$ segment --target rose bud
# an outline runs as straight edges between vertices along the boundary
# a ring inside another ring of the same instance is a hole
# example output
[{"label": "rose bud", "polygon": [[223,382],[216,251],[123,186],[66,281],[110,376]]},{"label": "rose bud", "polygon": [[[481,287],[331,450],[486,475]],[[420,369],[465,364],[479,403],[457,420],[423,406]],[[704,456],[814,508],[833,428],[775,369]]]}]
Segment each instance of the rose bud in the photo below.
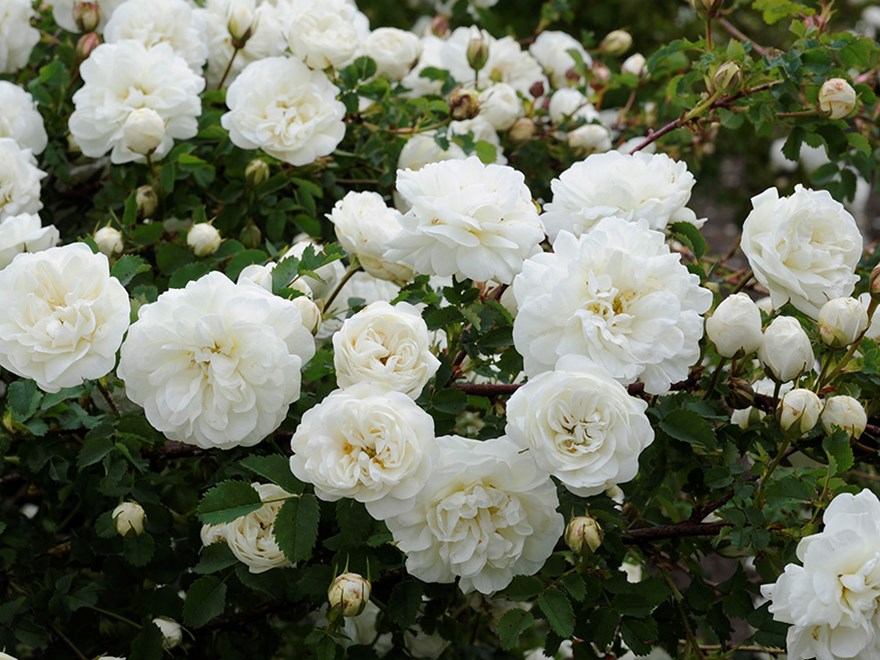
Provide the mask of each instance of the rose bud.
[{"label": "rose bud", "polygon": [[822,408],[822,403],[818,396],[810,390],[802,388],[797,388],[786,393],[779,404],[779,420],[780,426],[784,432],[790,432],[797,436],[803,435],[813,429],[818,421]]},{"label": "rose bud", "polygon": [[348,617],[358,616],[364,610],[371,594],[371,582],[356,573],[345,572],[336,577],[327,592],[328,601],[332,609],[338,609],[343,616]]},{"label": "rose bud", "polygon": [[102,253],[109,257],[115,254],[120,254],[123,250],[123,237],[120,231],[110,226],[106,226],[96,231],[93,238],[99,249]]},{"label": "rose bud", "polygon": [[193,225],[189,230],[187,234],[187,244],[192,250],[196,256],[207,256],[216,252],[220,245],[222,240],[221,236],[218,230],[209,223],[199,223]]},{"label": "rose bud", "polygon": [[839,78],[832,78],[824,82],[820,89],[818,97],[818,109],[821,114],[831,119],[841,119],[852,113],[857,104],[857,95],[854,89],[846,80]]},{"label": "rose bud", "polygon": [[594,518],[587,516],[579,516],[571,519],[566,528],[564,538],[566,543],[571,550],[577,554],[583,555],[595,552],[602,544],[604,538],[604,534],[599,524]]},{"label": "rose bud", "polygon": [[808,336],[795,317],[781,316],[775,319],[764,332],[764,339],[758,350],[759,359],[772,378],[778,382],[787,382],[793,380],[812,366],[814,359],[813,351]]},{"label": "rose bud", "polygon": [[867,309],[856,299],[851,297],[843,297],[830,300],[821,307],[818,317],[818,323],[821,337],[823,342],[832,347],[845,347],[856,341],[864,332],[868,325]]},{"label": "rose bud", "polygon": [[737,293],[727,298],[719,304],[712,316],[706,320],[706,334],[714,344],[720,356],[731,358],[738,353],[745,355],[751,354],[759,348],[763,340],[760,310],[748,295],[744,293]]},{"label": "rose bud", "polygon": [[842,395],[837,395],[827,399],[821,415],[821,422],[824,429],[827,433],[832,433],[836,427],[843,429],[854,439],[858,439],[864,431],[867,425],[867,415],[861,403],[853,397]]},{"label": "rose bud", "polygon": [[633,42],[632,36],[627,32],[623,30],[613,30],[607,34],[599,45],[599,49],[603,52],[613,56],[619,56],[629,50]]},{"label": "rose bud", "polygon": [[115,508],[111,514],[112,519],[115,521],[117,532],[122,536],[132,535],[136,536],[143,533],[146,515],[144,510],[140,504],[136,502],[129,501],[122,503]]},{"label": "rose bud", "polygon": [[179,645],[183,638],[182,629],[179,623],[167,617],[157,617],[151,621],[160,631],[163,637],[162,648],[168,650],[173,649]]}]

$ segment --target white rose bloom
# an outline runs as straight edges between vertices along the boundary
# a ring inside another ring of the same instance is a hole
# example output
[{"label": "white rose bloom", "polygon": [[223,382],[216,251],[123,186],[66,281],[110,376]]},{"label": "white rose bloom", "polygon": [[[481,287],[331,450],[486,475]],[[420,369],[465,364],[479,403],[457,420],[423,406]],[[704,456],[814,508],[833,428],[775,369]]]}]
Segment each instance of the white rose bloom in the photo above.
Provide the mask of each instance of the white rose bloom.
[{"label": "white rose bloom", "polygon": [[[195,9],[204,27],[208,49],[208,65],[205,77],[212,88],[218,87],[228,66],[229,68],[224,83],[227,87],[250,64],[265,58],[283,55],[289,47],[283,31],[289,15],[289,8],[285,2],[275,6],[267,2],[259,3],[255,0],[207,0],[204,9]],[[238,25],[237,29],[246,31],[249,27],[252,33],[240,50],[233,47],[233,37],[230,33],[230,25],[235,25],[235,19],[239,17],[251,21],[248,25]]]},{"label": "white rose bloom", "polygon": [[686,222],[699,226],[703,223],[687,206],[695,180],[684,162],[675,161],[664,154],[647,154],[639,152],[627,156],[618,152],[589,155],[585,160],[576,163],[551,182],[553,198],[545,207],[542,219],[551,242],[563,230],[579,235],[589,231],[604,217],[615,216],[629,220],[646,219],[652,229],[663,230],[670,224]]},{"label": "white rose bloom", "polygon": [[380,194],[373,192],[359,192],[351,191],[336,203],[332,211],[326,216],[333,224],[338,242],[350,255],[356,256],[363,269],[377,278],[400,282],[407,282],[413,277],[411,268],[402,264],[388,261],[384,258],[387,242],[401,230],[401,215],[398,211],[387,206]]},{"label": "white rose bloom", "polygon": [[209,449],[256,445],[283,422],[290,404],[300,396],[300,369],[315,353],[314,341],[294,304],[251,284],[236,285],[216,270],[182,288],[165,291],[156,302],[142,306],[123,346],[117,373],[125,382],[127,397],[144,408],[149,423],[170,439]]},{"label": "white rose bloom", "polygon": [[594,123],[580,126],[568,132],[566,138],[568,144],[576,153],[584,155],[607,152],[612,148],[611,131],[603,125]]},{"label": "white rose bloom", "polygon": [[812,367],[815,358],[809,338],[796,318],[785,316],[779,316],[771,322],[764,332],[764,339],[758,350],[758,357],[770,376],[779,382],[787,382],[793,380]]},{"label": "white rose bloom", "polygon": [[109,262],[104,254],[93,254],[86,244],[77,243],[61,247],[54,247],[34,254],[22,253],[0,272],[0,297],[5,302],[0,307],[0,366],[18,375],[33,379],[42,390],[52,392],[81,384],[85,380],[101,378],[112,370],[116,361],[116,352],[129,325],[130,306],[129,297],[124,287],[110,275]]},{"label": "white rose bloom", "polygon": [[518,307],[513,329],[515,348],[523,356],[526,373],[530,375],[553,369],[559,357],[570,354],[584,356],[608,371],[609,375],[625,385],[641,379],[647,392],[657,394],[667,392],[671,384],[685,379],[700,353],[699,342],[703,333],[703,315],[712,303],[712,292],[701,287],[697,276],[688,272],[677,253],[671,253],[661,233],[649,229],[646,221],[632,222],[618,218],[606,218],[579,239],[564,231],[559,233],[552,253],[540,253],[525,262],[522,273],[514,280],[513,287]]},{"label": "white rose bloom", "polygon": [[175,52],[184,58],[192,70],[200,75],[207,58],[208,50],[200,19],[191,6],[184,0],[126,0],[114,13],[104,29],[104,40],[108,43],[116,43],[126,40],[137,41],[148,47],[165,42],[171,46]]},{"label": "white rose bloom", "polygon": [[850,295],[858,278],[854,271],[862,253],[862,237],[854,219],[827,191],[814,191],[797,184],[792,196],[780,198],[776,188],[770,188],[752,199],[753,210],[746,219],[743,228],[741,246],[758,281],[769,290],[774,307],[778,308],[787,302],[816,319],[820,307],[829,299]]},{"label": "white rose bloom", "polygon": [[412,510],[385,521],[399,549],[406,554],[406,569],[411,575],[426,582],[449,583],[460,577],[459,587],[465,594],[474,591],[489,594],[507,587],[516,575],[533,575],[541,569],[563,531],[564,519],[556,510],[558,503],[556,488],[546,472],[540,469],[532,456],[506,437],[482,441],[471,440],[455,436],[437,437],[438,457],[424,487],[415,497]]},{"label": "white rose bloom", "polygon": [[574,50],[578,52],[588,68],[592,63],[592,59],[587,53],[582,44],[566,33],[559,31],[542,31],[529,48],[531,55],[537,60],[549,77],[554,87],[558,89],[565,88],[578,81],[581,77],[577,76],[573,80],[569,80],[569,71],[572,71],[576,64],[575,60],[567,51]]},{"label": "white rose bloom", "polygon": [[490,122],[483,115],[478,115],[472,119],[455,121],[450,122],[448,129],[449,136],[460,136],[469,135],[475,143],[480,141],[489,143],[495,147],[495,157],[494,164],[499,165],[504,165],[508,162],[504,154],[500,139],[496,130]]},{"label": "white rose bloom", "polygon": [[361,53],[373,59],[377,66],[377,73],[386,75],[393,80],[401,80],[413,66],[418,58],[421,51],[421,42],[417,36],[411,32],[389,27],[382,27],[372,31],[361,45]]},{"label": "white rose bloom", "polygon": [[21,148],[30,150],[35,154],[41,154],[47,145],[48,139],[42,117],[32,96],[22,88],[12,83],[5,81],[0,81],[0,106],[3,110],[0,114],[0,137],[6,137],[14,139]]},{"label": "white rose bloom", "polygon": [[41,181],[47,174],[37,167],[35,158],[29,149],[20,148],[16,141],[11,138],[0,137],[0,220],[12,216],[24,213],[31,214],[37,213],[44,206],[40,200],[41,190]]},{"label": "white rose bloom", "polygon": [[298,0],[292,7],[292,12],[286,28],[286,36],[291,52],[312,69],[323,70],[331,67],[338,68],[352,62],[359,47],[369,34],[369,22],[365,15],[358,11],[353,3],[343,0]]},{"label": "white rose bloom", "polygon": [[249,573],[258,574],[277,568],[292,566],[292,564],[279,548],[275,539],[273,527],[278,513],[284,503],[291,495],[275,484],[251,483],[264,503],[258,510],[227,523],[213,526],[203,525],[201,532],[202,543],[206,546],[221,541],[226,543],[234,556],[248,567]]},{"label": "white rose bloom", "polygon": [[551,95],[548,107],[548,115],[554,124],[560,124],[566,122],[582,120],[587,122],[591,122],[599,119],[599,114],[583,93],[575,89],[560,89]]},{"label": "white rose bloom", "polygon": [[543,229],[522,174],[510,167],[484,164],[475,156],[460,162],[449,161],[428,165],[416,172],[407,170],[398,172],[397,189],[412,207],[402,218],[403,229],[391,242],[384,258],[411,265],[417,273],[464,277],[480,281],[493,280],[508,284],[522,268],[523,260],[540,251]]},{"label": "white rose bloom", "polygon": [[403,301],[393,307],[387,302],[376,300],[344,322],[341,329],[333,335],[334,358],[338,387],[346,387],[361,382],[371,382],[384,385],[392,390],[401,392],[414,399],[420,395],[425,384],[436,372],[440,365],[439,360],[430,352],[431,340],[427,326],[417,308]]},{"label": "white rose bloom", "polygon": [[645,413],[647,402],[629,395],[624,387],[612,379],[600,368],[580,356],[564,356],[558,361],[555,371],[539,374],[517,390],[508,401],[506,434],[513,440],[531,449],[540,467],[559,479],[568,490],[581,497],[598,495],[615,485],[632,480],[637,475],[639,455],[654,439],[654,432]]},{"label": "white rose bloom", "polygon": [[827,398],[821,414],[821,422],[824,429],[829,435],[837,427],[845,430],[854,438],[859,438],[865,430],[867,423],[867,416],[864,408],[858,400],[850,396],[844,395],[838,395]]},{"label": "white rose bloom", "polygon": [[858,299],[850,297],[833,298],[825,303],[819,311],[818,322],[821,338],[826,344],[836,347],[845,347],[856,341],[866,329],[869,322],[866,309]]},{"label": "white rose bloom", "polygon": [[712,341],[720,355],[726,358],[731,358],[740,351],[744,356],[755,352],[763,342],[762,321],[759,308],[747,294],[741,292],[723,299],[710,318],[706,319],[706,335]]},{"label": "white rose bloom", "polygon": [[321,500],[332,501],[347,497],[364,503],[370,515],[379,520],[402,513],[414,505],[413,499],[422,487],[432,470],[436,448],[433,419],[407,396],[399,392],[388,391],[374,383],[361,383],[350,387],[334,391],[321,402],[305,413],[291,440],[291,447],[294,453],[290,460],[291,470],[296,477],[314,485],[316,494]]},{"label": "white rose bloom", "polygon": [[[190,69],[185,60],[175,53],[169,44],[161,43],[149,48],[136,41],[124,41],[116,44],[103,44],[97,47],[80,67],[80,73],[85,85],[73,95],[75,110],[69,120],[70,131],[84,154],[91,157],[99,157],[109,152],[112,163],[142,162],[148,147],[154,142],[158,143],[152,155],[154,160],[164,157],[172,147],[175,139],[187,139],[196,136],[201,108],[200,93],[204,88],[204,80]],[[158,120],[164,124],[164,130],[158,131]]]},{"label": "white rose bloom", "polygon": [[776,621],[791,624],[787,636],[787,650],[789,658],[819,658],[823,660],[842,658],[876,658],[880,652],[880,502],[873,493],[866,489],[857,495],[845,493],[836,496],[825,511],[823,531],[803,538],[797,546],[797,557],[802,565],[788,564],[776,583],[761,586],[762,595],[771,600],[770,611]]},{"label": "white rose bloom", "polygon": [[40,252],[56,245],[59,239],[59,231],[52,225],[42,228],[39,216],[34,214],[21,214],[4,217],[0,214],[0,270],[9,265],[17,254],[24,252]]},{"label": "white rose bloom", "polygon": [[259,149],[292,165],[305,165],[333,152],[345,135],[345,106],[335,99],[339,91],[323,72],[311,70],[300,61],[289,57],[271,57],[249,65],[227,90],[226,103],[230,110],[221,117],[221,125],[229,131],[233,144],[244,149]]},{"label": "white rose bloom", "polygon": [[[57,24],[64,29],[70,32],[79,33],[80,29],[77,25],[74,15],[74,8],[79,0],[52,0],[51,4],[54,18]],[[99,22],[96,31],[101,32],[102,31],[117,8],[123,4],[126,0],[90,0],[97,5],[99,14]]]},{"label": "white rose bloom", "polygon": [[[412,136],[404,145],[400,153],[397,166],[397,170],[418,170],[428,164],[448,160],[465,160],[467,156],[459,145],[449,141],[448,149],[443,149],[435,140],[435,132],[431,131]],[[403,213],[409,210],[410,205],[396,189],[393,194],[395,207]]]},{"label": "white rose bloom", "polygon": [[15,73],[26,66],[30,58],[31,52],[40,39],[40,32],[29,22],[38,15],[33,8],[32,0],[4,0],[0,5],[0,74]]},{"label": "white rose bloom", "polygon": [[381,301],[387,302],[394,299],[400,293],[400,287],[390,281],[378,279],[363,271],[358,271],[346,282],[324,315],[325,319],[318,330],[317,337],[322,339],[330,337],[341,328],[343,322],[353,307],[368,305],[374,302]]},{"label": "white rose bloom", "polygon": [[505,83],[498,83],[480,92],[478,98],[480,105],[480,116],[487,120],[497,132],[509,129],[519,117],[523,116],[524,112],[522,101],[514,88]]}]

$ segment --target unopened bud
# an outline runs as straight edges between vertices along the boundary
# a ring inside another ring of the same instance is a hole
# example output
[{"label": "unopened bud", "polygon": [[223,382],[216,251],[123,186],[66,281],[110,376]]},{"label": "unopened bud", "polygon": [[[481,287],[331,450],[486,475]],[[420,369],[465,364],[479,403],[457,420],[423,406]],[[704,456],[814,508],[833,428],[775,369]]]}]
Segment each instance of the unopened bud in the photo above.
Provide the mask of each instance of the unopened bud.
[{"label": "unopened bud", "polygon": [[831,119],[841,119],[852,113],[857,104],[857,94],[851,85],[845,80],[841,78],[833,78],[825,81],[820,89],[818,97],[818,109],[821,114]]},{"label": "unopened bud", "polygon": [[739,426],[743,430],[759,425],[766,415],[763,411],[752,406],[745,407],[747,408],[735,409],[732,411],[730,420],[732,424]]},{"label": "unopened bud", "polygon": [[244,2],[234,2],[230,7],[227,16],[227,28],[231,38],[232,44],[235,49],[239,49],[243,48],[252,35],[256,28],[257,19],[254,10]]},{"label": "unopened bud", "polygon": [[784,432],[789,432],[798,437],[812,430],[818,422],[822,407],[822,403],[818,396],[810,390],[803,388],[797,388],[786,393],[780,402],[778,412],[780,426]]},{"label": "unopened bud", "polygon": [[192,225],[187,234],[187,244],[192,250],[195,255],[200,257],[211,255],[219,249],[222,239],[219,231],[209,223],[204,222]]},{"label": "unopened bud", "polygon": [[481,35],[471,39],[467,47],[466,53],[468,63],[473,70],[478,72],[485,67],[489,57],[489,45]]},{"label": "unopened bud", "polygon": [[600,44],[599,49],[604,53],[614,56],[618,56],[623,54],[631,48],[633,42],[632,37],[626,30],[613,30],[607,34]]},{"label": "unopened bud", "polygon": [[358,574],[346,572],[336,577],[327,592],[328,601],[331,609],[337,609],[344,617],[352,617],[362,613],[370,597],[371,591],[371,582]]},{"label": "unopened bud", "polygon": [[[308,294],[292,298],[292,303],[299,311],[302,318],[303,326],[313,334],[317,333],[322,321],[322,316],[320,308],[312,301]],[[296,289],[295,283],[291,288]]]},{"label": "unopened bud", "polygon": [[262,236],[260,229],[252,222],[249,222],[241,231],[239,235],[239,240],[246,248],[256,248],[261,244]]},{"label": "unopened bud", "polygon": [[449,98],[450,114],[453,120],[465,120],[474,118],[480,113],[480,105],[477,91],[458,88],[451,93]]},{"label": "unopened bud", "polygon": [[83,32],[94,32],[97,28],[100,22],[100,5],[96,2],[78,1],[73,4],[73,14],[74,20],[79,30]]},{"label": "unopened bud", "polygon": [[430,28],[432,34],[438,37],[443,37],[449,32],[449,17],[442,14],[438,14],[432,19]]},{"label": "unopened bud", "polygon": [[123,237],[120,231],[110,226],[106,226],[96,231],[93,238],[99,249],[103,254],[109,257],[123,252]]},{"label": "unopened bud", "polygon": [[724,3],[724,0],[690,0],[690,3],[696,12],[702,16],[715,16],[722,7]]},{"label": "unopened bud", "polygon": [[101,38],[96,32],[88,32],[80,37],[77,43],[75,51],[76,56],[79,61],[83,61],[88,58],[91,53],[101,44]]},{"label": "unopened bud", "polygon": [[249,186],[253,187],[257,187],[266,182],[270,176],[270,169],[268,163],[260,159],[252,159],[247,165],[245,169],[245,178]]},{"label": "unopened bud", "polygon": [[156,617],[151,622],[161,631],[163,638],[162,645],[163,649],[168,650],[175,648],[182,642],[183,637],[181,625],[172,619],[165,617]]},{"label": "unopened bud", "polygon": [[870,284],[870,293],[872,297],[876,297],[880,296],[880,264],[878,264],[871,271],[869,280]]},{"label": "unopened bud", "polygon": [[529,93],[532,97],[536,99],[542,97],[545,93],[546,90],[542,81],[538,81],[529,86]]},{"label": "unopened bud", "polygon": [[624,73],[628,73],[637,77],[642,77],[646,71],[646,58],[640,53],[635,53],[627,58],[621,65],[621,71]]},{"label": "unopened bud", "polygon": [[727,61],[720,66],[716,71],[712,79],[712,90],[724,94],[729,94],[737,92],[741,89],[743,82],[743,74],[739,65],[735,62],[731,61]]},{"label": "unopened bud", "polygon": [[572,518],[566,528],[564,537],[566,543],[571,550],[577,554],[584,555],[594,552],[601,546],[604,539],[604,534],[599,524],[594,518],[587,516],[580,516]]},{"label": "unopened bud", "polygon": [[535,123],[532,119],[525,117],[521,117],[517,119],[509,130],[508,137],[514,142],[523,143],[521,142],[526,142],[534,136],[536,129]]},{"label": "unopened bud", "polygon": [[151,218],[157,210],[159,199],[153,187],[149,185],[144,185],[137,188],[136,193],[136,201],[138,216],[142,219]]},{"label": "unopened bud", "polygon": [[859,401],[852,397],[844,395],[838,395],[827,399],[821,415],[822,426],[827,433],[832,433],[835,428],[840,428],[844,430],[854,439],[858,439],[864,431],[867,425],[867,416],[863,406]]},{"label": "unopened bud", "polygon": [[138,108],[129,113],[122,127],[123,141],[126,147],[136,154],[149,155],[159,147],[165,138],[166,132],[164,120],[156,111],[150,108]]},{"label": "unopened bud", "polygon": [[832,299],[825,303],[820,310],[818,317],[818,322],[821,339],[827,345],[837,348],[848,346],[856,341],[866,330],[869,321],[866,308],[857,299],[850,297],[841,297]]},{"label": "unopened bud", "polygon": [[611,71],[607,66],[598,60],[594,60],[590,68],[593,75],[594,82],[592,86],[595,88],[597,86],[602,87],[610,81],[611,77]]},{"label": "unopened bud", "polygon": [[140,504],[132,501],[122,503],[115,508],[111,514],[116,526],[117,532],[122,536],[132,535],[136,536],[143,533],[146,515],[144,510]]}]

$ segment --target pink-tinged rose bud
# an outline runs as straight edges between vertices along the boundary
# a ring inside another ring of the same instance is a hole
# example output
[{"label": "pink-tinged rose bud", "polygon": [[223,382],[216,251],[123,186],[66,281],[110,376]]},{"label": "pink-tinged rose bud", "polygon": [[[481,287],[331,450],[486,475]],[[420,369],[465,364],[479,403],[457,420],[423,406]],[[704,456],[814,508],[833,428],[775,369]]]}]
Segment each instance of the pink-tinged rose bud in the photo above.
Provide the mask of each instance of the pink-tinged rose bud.
[{"label": "pink-tinged rose bud", "polygon": [[819,113],[831,119],[841,119],[851,114],[857,105],[857,95],[854,89],[846,80],[839,78],[833,78],[824,82],[819,92],[818,99]]},{"label": "pink-tinged rose bud", "polygon": [[358,574],[348,572],[338,575],[328,590],[327,596],[331,609],[337,609],[344,617],[352,617],[362,613],[371,596],[371,582]]}]

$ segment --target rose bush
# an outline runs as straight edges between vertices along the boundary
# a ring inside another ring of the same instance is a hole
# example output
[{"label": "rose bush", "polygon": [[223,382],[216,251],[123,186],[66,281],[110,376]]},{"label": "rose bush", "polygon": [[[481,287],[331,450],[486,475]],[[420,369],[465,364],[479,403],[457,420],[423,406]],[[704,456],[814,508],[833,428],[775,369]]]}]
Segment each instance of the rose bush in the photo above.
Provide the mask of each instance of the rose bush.
[{"label": "rose bush", "polygon": [[680,4],[551,0],[51,0],[0,0],[0,657],[27,659],[456,658],[873,658],[880,653],[880,578],[877,566],[880,417],[880,253],[877,249],[878,62],[876,7],[840,0],[695,0]]}]

